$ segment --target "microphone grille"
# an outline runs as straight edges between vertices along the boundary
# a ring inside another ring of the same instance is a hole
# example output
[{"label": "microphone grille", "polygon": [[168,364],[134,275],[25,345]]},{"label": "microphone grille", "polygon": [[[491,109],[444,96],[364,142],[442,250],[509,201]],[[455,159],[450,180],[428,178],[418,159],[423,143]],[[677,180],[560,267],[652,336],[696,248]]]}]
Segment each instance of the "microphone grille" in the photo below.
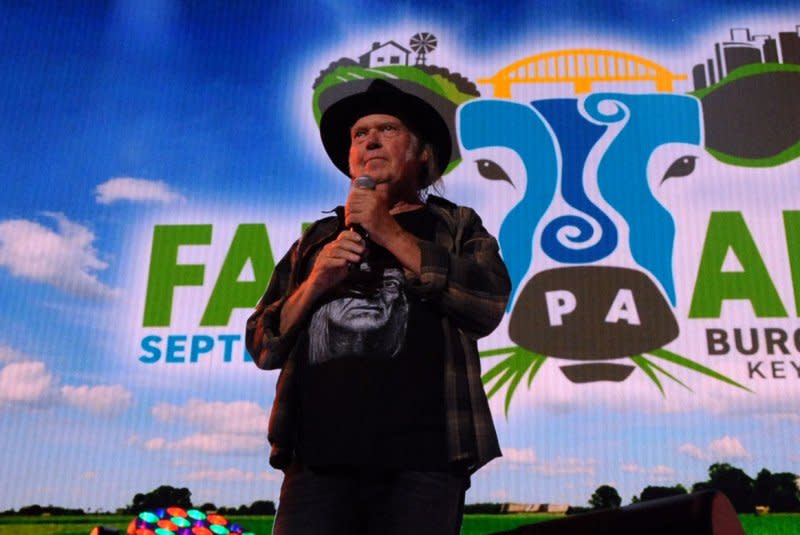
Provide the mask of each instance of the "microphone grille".
[{"label": "microphone grille", "polygon": [[352,184],[354,188],[373,190],[376,186],[375,180],[371,177],[366,175],[362,175],[354,179]]}]

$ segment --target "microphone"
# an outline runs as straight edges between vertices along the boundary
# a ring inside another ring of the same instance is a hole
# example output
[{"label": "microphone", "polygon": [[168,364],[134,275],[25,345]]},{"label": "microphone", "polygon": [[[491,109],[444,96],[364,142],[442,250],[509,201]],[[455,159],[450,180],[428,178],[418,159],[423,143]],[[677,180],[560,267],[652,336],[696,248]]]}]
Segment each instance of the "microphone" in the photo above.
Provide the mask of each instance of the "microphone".
[{"label": "microphone", "polygon": [[353,180],[352,186],[361,189],[366,189],[371,190],[375,189],[377,183],[372,177],[365,175],[361,175]]},{"label": "microphone", "polygon": [[[374,190],[376,186],[376,181],[371,177],[366,175],[362,175],[355,178],[351,183],[351,187],[361,189]],[[352,263],[348,265],[348,271],[353,272],[355,271],[367,273],[371,272],[371,271],[367,258],[368,254],[365,253],[360,264],[354,264]],[[369,234],[360,224],[351,224],[349,229],[359,234],[365,241],[368,240]]]},{"label": "microphone", "polygon": [[[351,187],[361,189],[374,190],[376,186],[376,181],[371,177],[366,175],[362,175],[355,178],[352,182]],[[369,234],[360,224],[354,224],[350,226],[350,230],[356,232],[365,240],[369,238]]]}]

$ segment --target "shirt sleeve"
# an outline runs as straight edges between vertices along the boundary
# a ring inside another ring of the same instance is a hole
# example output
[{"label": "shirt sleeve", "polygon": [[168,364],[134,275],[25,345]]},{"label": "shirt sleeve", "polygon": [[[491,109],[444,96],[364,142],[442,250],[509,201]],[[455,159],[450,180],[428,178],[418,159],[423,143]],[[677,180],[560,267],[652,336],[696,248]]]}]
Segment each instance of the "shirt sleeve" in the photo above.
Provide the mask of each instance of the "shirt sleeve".
[{"label": "shirt sleeve", "polygon": [[500,256],[497,241],[483,226],[479,216],[471,209],[459,206],[453,249],[443,246],[444,240],[437,236],[435,242],[418,240],[421,253],[421,272],[419,277],[409,280],[409,288],[423,299],[437,302],[444,314],[459,328],[476,339],[490,334],[502,319],[510,292],[510,279],[505,265]]},{"label": "shirt sleeve", "polygon": [[253,360],[258,367],[264,369],[276,369],[282,367],[292,349],[296,336],[296,330],[281,334],[280,323],[281,309],[290,292],[292,273],[297,262],[298,250],[298,242],[295,242],[287,253],[276,265],[265,293],[257,305],[255,311],[246,322],[246,347]]}]

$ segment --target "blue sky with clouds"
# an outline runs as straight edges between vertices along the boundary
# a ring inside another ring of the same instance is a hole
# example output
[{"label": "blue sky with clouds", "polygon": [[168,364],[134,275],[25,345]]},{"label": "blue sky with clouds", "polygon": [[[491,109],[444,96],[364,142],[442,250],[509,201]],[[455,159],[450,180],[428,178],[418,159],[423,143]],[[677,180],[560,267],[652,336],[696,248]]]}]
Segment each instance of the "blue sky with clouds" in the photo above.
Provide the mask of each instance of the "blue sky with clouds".
[{"label": "blue sky with clouds", "polygon": [[[454,61],[465,73],[470,64],[498,67],[536,49],[557,43],[566,48],[599,41],[625,43],[672,58],[684,51],[710,48],[709,36],[758,20],[794,19],[784,32],[800,22],[795,2],[662,1],[441,2],[427,5],[411,2],[226,3],[124,0],[108,2],[7,2],[0,4],[0,74],[5,81],[0,87],[0,289],[0,424],[6,431],[0,439],[0,482],[0,511],[36,502],[110,510],[127,504],[134,494],[165,484],[191,487],[196,501],[232,505],[277,497],[279,478],[267,465],[264,432],[275,376],[247,365],[147,366],[136,362],[149,241],[155,223],[215,223],[215,241],[204,260],[219,265],[225,252],[224,237],[239,222],[268,222],[275,256],[283,253],[301,224],[344,198],[346,184],[321,153],[310,112],[311,85],[317,73],[342,55],[357,56],[375,40],[406,39],[401,31],[441,30]],[[690,484],[704,478],[708,464],[725,459],[754,473],[762,467],[800,472],[800,421],[774,397],[763,411],[737,410],[738,398],[725,410],[703,405],[636,411],[609,403],[593,407],[592,395],[613,397],[611,386],[596,389],[520,403],[504,417],[501,403],[494,407],[506,457],[476,476],[468,501],[521,501],[584,504],[597,485],[615,483],[626,502],[647,483]],[[203,295],[177,294],[175,310],[191,317],[204,306],[210,287]],[[242,332],[245,309],[225,329],[211,330],[213,334]],[[771,432],[784,440],[764,443]]]}]

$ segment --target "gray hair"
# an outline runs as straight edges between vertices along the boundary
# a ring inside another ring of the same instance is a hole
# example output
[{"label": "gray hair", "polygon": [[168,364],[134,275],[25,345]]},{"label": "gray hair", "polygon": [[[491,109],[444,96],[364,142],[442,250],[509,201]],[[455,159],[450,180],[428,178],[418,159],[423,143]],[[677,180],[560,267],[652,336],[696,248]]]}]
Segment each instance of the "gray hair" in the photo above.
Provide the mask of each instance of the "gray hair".
[{"label": "gray hair", "polygon": [[440,193],[440,186],[441,176],[438,170],[438,159],[434,144],[427,142],[421,144],[420,137],[416,132],[409,130],[411,137],[411,144],[409,148],[414,155],[419,156],[424,152],[428,152],[428,159],[422,167],[418,179],[418,192],[421,198],[427,197],[428,191],[431,187],[438,193]]}]

